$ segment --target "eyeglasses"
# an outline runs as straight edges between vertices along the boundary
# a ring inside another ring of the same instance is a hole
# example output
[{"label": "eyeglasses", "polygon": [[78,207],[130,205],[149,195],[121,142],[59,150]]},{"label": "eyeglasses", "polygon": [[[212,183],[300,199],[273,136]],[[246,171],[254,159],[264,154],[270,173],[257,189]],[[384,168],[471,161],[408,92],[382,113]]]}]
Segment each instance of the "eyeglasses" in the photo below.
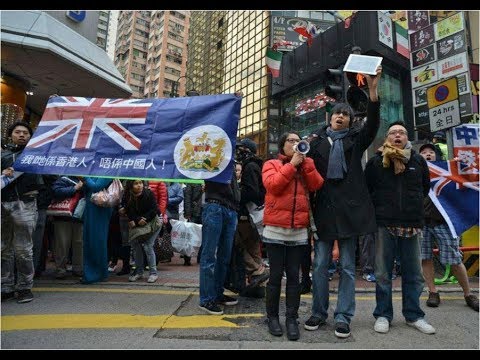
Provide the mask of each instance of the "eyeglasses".
[{"label": "eyeglasses", "polygon": [[300,139],[296,139],[290,138],[291,139],[286,139],[286,141],[292,144],[297,143],[301,142],[300,141]]},{"label": "eyeglasses", "polygon": [[391,130],[393,131],[389,131],[387,135],[398,135],[396,134],[403,135],[407,135],[407,132],[404,130]]}]

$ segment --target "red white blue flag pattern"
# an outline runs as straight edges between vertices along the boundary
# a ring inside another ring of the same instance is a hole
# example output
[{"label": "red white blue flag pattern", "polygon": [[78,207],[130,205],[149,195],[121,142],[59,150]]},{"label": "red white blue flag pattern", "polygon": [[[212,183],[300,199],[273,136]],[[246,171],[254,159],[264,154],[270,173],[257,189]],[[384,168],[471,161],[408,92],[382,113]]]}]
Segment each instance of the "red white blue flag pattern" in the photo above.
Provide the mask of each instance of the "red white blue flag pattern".
[{"label": "red white blue flag pattern", "polygon": [[14,164],[15,170],[29,173],[155,179],[205,179],[226,183],[230,181],[233,167],[233,154],[240,112],[241,98],[230,94],[162,99],[113,99],[70,97],[54,97],[50,99],[38,127],[21,155]]},{"label": "red white blue flag pattern", "polygon": [[471,227],[479,224],[479,180],[478,163],[475,163],[476,167],[460,161],[450,160],[451,161],[433,162],[428,162],[430,172],[431,188],[429,195],[448,224],[453,236],[456,237],[460,235]]}]

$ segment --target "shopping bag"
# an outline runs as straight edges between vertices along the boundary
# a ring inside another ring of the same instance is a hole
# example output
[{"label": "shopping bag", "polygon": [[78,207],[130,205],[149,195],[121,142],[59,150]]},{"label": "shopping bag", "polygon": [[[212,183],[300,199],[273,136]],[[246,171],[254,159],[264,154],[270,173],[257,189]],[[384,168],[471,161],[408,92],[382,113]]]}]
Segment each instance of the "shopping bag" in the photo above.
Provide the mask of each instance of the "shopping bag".
[{"label": "shopping bag", "polygon": [[180,221],[171,218],[170,223],[172,227],[171,236],[171,241],[174,251],[186,256],[191,256],[195,253],[195,248],[199,248],[201,246],[202,238],[202,225],[190,222]]},{"label": "shopping bag", "polygon": [[46,214],[49,216],[63,216],[72,217],[73,214],[81,197],[82,196],[80,192],[76,192],[73,196],[60,201],[56,200],[53,200],[46,210]]},{"label": "shopping bag", "polygon": [[98,206],[103,207],[113,207],[119,205],[122,197],[123,191],[123,187],[119,179],[114,179],[111,184],[107,188],[100,191],[92,194],[90,199],[92,203]]},{"label": "shopping bag", "polygon": [[254,203],[252,202],[248,202],[247,204],[246,202],[246,207],[249,213],[252,224],[254,225],[260,236],[261,237],[263,233],[264,226],[263,221],[264,209],[265,205],[258,206]]}]

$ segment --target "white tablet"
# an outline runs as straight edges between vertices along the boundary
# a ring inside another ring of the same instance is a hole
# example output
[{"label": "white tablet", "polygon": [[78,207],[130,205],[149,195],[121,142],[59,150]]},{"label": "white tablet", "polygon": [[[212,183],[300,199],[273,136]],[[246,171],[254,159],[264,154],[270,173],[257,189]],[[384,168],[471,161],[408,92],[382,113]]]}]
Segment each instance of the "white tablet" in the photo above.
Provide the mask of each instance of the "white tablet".
[{"label": "white tablet", "polygon": [[376,69],[381,63],[383,59],[382,57],[362,55],[350,54],[350,55],[344,67],[343,71],[345,72],[360,73],[372,75],[376,75]]}]

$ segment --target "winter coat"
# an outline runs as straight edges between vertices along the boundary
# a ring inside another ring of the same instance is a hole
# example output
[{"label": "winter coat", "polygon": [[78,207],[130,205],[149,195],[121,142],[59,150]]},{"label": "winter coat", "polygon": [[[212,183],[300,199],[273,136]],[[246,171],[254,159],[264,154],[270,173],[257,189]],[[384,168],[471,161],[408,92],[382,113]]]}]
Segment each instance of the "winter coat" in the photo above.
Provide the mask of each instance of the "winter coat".
[{"label": "winter coat", "polygon": [[125,205],[126,213],[129,221],[134,221],[137,226],[142,217],[145,218],[147,223],[153,219],[158,213],[158,209],[155,197],[151,190],[147,188],[144,188],[141,194],[137,198],[131,194],[125,194],[124,196],[125,198],[123,202]]},{"label": "winter coat", "polygon": [[306,158],[298,168],[289,163],[290,159],[280,154],[278,159],[268,161],[264,164],[262,172],[262,179],[266,190],[264,216],[264,224],[274,226],[285,228],[306,228],[310,226],[309,215],[309,206],[307,188],[310,193],[321,188],[324,182],[323,178],[316,170],[312,159]]},{"label": "winter coat", "polygon": [[340,180],[327,179],[327,171],[331,146],[326,131],[329,125],[325,125],[317,134],[318,135],[310,144],[311,149],[307,155],[314,160],[316,168],[325,180],[324,186],[315,194],[314,207],[314,217],[319,239],[327,241],[348,238],[373,232],[377,230],[374,214],[374,208],[369,195],[364,176],[361,162],[364,152],[373,141],[379,128],[379,116],[380,102],[368,102],[367,113],[367,120],[363,127],[352,126],[346,136],[342,139],[347,170],[344,178]]},{"label": "winter coat", "polygon": [[375,213],[377,224],[383,226],[417,227],[418,228],[422,227],[424,223],[424,197],[427,196],[430,188],[430,182],[428,166],[424,158],[412,150],[410,160],[405,166],[405,171],[399,174],[395,175],[393,165],[387,168],[383,168],[382,162],[383,158],[379,152],[368,161],[365,171],[366,180],[375,209]]},{"label": "winter coat", "polygon": [[202,184],[187,184],[184,190],[184,217],[190,219],[195,222],[201,221],[202,209],[202,197],[203,193],[202,188]]},{"label": "winter coat", "polygon": [[150,189],[153,193],[156,199],[156,200],[160,214],[165,215],[168,202],[168,193],[166,184],[164,182],[150,181],[149,183],[149,187]]}]

